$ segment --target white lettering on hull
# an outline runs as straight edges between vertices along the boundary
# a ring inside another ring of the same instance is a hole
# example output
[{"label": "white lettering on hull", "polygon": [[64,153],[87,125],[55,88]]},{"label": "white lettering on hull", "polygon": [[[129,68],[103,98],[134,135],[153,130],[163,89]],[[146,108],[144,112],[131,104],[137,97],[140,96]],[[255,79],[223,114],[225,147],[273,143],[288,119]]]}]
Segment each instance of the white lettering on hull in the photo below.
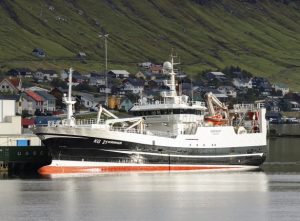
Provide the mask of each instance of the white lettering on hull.
[{"label": "white lettering on hull", "polygon": [[97,144],[111,144],[122,145],[122,141],[107,140],[96,139],[95,138],[93,142]]}]

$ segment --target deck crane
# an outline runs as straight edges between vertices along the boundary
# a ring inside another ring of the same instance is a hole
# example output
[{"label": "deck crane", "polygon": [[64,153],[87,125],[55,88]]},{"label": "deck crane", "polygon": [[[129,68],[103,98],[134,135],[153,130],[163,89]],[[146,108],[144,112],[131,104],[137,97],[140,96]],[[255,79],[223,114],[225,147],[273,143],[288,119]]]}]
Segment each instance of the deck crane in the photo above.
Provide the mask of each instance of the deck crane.
[{"label": "deck crane", "polygon": [[[209,115],[205,117],[205,119],[206,121],[211,123],[214,125],[223,125],[228,123],[228,115],[229,117],[228,111],[228,107],[223,103],[219,100],[217,98],[212,92],[207,92],[209,93],[206,93],[204,97],[205,97],[206,101],[208,107]],[[217,106],[218,111],[216,111],[214,106]]]}]

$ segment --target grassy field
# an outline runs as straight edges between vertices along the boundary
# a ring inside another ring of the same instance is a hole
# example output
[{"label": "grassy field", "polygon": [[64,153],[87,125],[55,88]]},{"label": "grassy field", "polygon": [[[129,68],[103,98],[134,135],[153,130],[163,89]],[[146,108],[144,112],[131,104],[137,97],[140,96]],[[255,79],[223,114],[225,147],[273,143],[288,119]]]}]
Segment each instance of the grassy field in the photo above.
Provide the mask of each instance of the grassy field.
[{"label": "grassy field", "polygon": [[[109,32],[108,49],[109,69],[125,68],[133,72],[137,71],[136,64],[148,60],[160,63],[167,59],[172,47],[176,50],[182,63],[181,68],[190,74],[195,75],[208,68],[216,69],[231,65],[237,65],[257,75],[268,77],[273,82],[287,83],[293,90],[300,90],[300,1],[292,1],[288,4],[270,0],[258,1],[252,4],[248,1],[230,0],[197,1],[189,0],[182,1],[172,0],[159,1],[149,0],[130,0],[124,1],[112,0],[108,1],[82,0],[73,1],[47,0],[36,1],[32,0],[1,0],[0,5],[0,70],[5,71],[13,67],[48,68],[60,70],[71,66],[80,71],[104,70],[104,41],[98,37],[99,33]],[[32,56],[31,51],[36,47],[44,48],[48,56],[42,60]],[[87,59],[83,64],[75,55],[80,51],[87,53]],[[200,4],[196,2],[209,2]]]}]

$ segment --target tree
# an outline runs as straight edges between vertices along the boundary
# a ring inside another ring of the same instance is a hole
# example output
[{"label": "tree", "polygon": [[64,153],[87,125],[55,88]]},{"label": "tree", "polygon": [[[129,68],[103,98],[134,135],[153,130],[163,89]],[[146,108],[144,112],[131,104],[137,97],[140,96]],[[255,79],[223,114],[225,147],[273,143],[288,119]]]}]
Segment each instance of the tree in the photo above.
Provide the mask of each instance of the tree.
[{"label": "tree", "polygon": [[68,88],[68,86],[66,82],[58,78],[54,78],[51,82],[51,85],[54,87]]}]

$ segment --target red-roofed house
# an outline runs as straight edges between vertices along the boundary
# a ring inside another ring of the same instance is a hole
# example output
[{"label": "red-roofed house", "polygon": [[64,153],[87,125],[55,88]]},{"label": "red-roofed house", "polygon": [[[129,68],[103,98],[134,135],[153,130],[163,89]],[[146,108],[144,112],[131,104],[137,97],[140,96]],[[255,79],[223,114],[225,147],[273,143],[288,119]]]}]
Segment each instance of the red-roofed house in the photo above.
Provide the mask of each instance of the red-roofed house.
[{"label": "red-roofed house", "polygon": [[22,80],[19,78],[6,78],[1,81],[0,82],[0,90],[1,92],[5,92],[13,94],[18,94],[19,92],[22,88]]},{"label": "red-roofed house", "polygon": [[151,65],[149,69],[151,73],[156,74],[162,73],[162,65]]},{"label": "red-roofed house", "polygon": [[44,111],[44,98],[39,95],[36,93],[30,90],[25,90],[23,94],[22,92],[22,107],[23,111],[27,111],[28,113],[32,115],[38,110],[43,113]]}]

